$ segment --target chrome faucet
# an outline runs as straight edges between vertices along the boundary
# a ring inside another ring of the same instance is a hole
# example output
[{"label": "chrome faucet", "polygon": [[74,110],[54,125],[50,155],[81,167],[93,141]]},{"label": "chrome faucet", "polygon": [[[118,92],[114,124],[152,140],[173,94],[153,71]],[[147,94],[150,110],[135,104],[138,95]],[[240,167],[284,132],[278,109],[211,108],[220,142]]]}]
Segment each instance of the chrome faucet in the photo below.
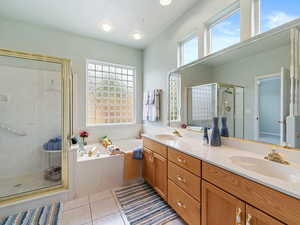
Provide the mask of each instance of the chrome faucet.
[{"label": "chrome faucet", "polygon": [[276,162],[282,164],[287,165],[291,164],[288,161],[284,160],[283,156],[278,152],[274,149],[271,149],[273,150],[269,153],[268,154],[266,157],[263,158],[266,159],[270,161]]},{"label": "chrome faucet", "polygon": [[176,129],[172,132],[175,136],[182,137],[181,133]]}]

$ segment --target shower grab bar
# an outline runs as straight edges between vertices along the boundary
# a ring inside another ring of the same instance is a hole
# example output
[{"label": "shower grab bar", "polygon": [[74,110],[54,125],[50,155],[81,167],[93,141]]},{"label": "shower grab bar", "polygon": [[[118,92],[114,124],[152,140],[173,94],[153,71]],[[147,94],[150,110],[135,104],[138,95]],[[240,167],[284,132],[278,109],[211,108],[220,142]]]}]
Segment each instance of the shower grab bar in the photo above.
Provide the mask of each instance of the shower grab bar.
[{"label": "shower grab bar", "polygon": [[28,135],[24,132],[18,131],[9,127],[4,124],[1,124],[0,122],[0,128],[9,132],[16,135],[21,136],[25,136]]}]

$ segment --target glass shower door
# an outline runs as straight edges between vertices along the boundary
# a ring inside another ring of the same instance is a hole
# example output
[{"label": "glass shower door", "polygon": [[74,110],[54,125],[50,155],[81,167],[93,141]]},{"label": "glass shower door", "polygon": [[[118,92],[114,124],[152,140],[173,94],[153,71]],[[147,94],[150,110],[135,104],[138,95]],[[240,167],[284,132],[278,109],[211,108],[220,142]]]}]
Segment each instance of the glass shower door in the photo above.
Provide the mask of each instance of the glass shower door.
[{"label": "glass shower door", "polygon": [[37,56],[27,60],[28,55],[20,53],[20,57],[14,57],[11,51],[11,55],[0,55],[0,76],[1,80],[0,85],[0,201],[15,196],[19,196],[25,193],[36,192],[43,189],[48,189],[65,185],[64,177],[66,172],[63,168],[66,152],[66,131],[64,125],[68,124],[65,117],[67,108],[62,104],[65,99],[66,93],[63,76],[63,72],[66,68],[62,63],[43,60],[35,60]]}]

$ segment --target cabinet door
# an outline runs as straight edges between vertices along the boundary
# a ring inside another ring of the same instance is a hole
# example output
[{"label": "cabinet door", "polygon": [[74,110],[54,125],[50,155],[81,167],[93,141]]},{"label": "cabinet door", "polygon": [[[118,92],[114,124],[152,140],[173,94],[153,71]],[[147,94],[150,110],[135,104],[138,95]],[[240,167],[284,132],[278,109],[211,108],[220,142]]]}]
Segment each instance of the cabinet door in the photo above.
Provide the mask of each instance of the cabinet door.
[{"label": "cabinet door", "polygon": [[154,187],[157,192],[166,200],[167,200],[167,159],[166,159],[159,155],[155,153],[153,153],[154,163]]},{"label": "cabinet door", "polygon": [[245,225],[245,203],[241,201],[233,196],[225,192],[213,185],[203,180],[202,185],[202,225],[226,225],[230,224],[235,225]]},{"label": "cabinet door", "polygon": [[275,219],[260,211],[248,205],[246,207],[246,225],[284,225],[284,224]]},{"label": "cabinet door", "polygon": [[146,181],[151,185],[153,186],[154,180],[154,160],[152,151],[146,148],[144,148],[143,151],[144,155],[143,162],[143,176]]}]

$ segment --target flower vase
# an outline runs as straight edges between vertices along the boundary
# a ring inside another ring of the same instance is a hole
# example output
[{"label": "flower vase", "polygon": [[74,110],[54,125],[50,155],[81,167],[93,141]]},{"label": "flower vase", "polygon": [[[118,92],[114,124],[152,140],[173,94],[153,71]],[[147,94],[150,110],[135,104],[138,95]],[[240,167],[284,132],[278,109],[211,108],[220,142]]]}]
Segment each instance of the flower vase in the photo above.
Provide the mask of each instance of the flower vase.
[{"label": "flower vase", "polygon": [[229,137],[229,131],[227,125],[227,119],[226,117],[222,117],[221,120],[222,125],[221,130],[221,136],[224,137]]},{"label": "flower vase", "polygon": [[211,142],[211,146],[221,146],[221,141],[220,130],[218,124],[218,117],[214,117],[212,121],[213,122],[212,125]]}]

